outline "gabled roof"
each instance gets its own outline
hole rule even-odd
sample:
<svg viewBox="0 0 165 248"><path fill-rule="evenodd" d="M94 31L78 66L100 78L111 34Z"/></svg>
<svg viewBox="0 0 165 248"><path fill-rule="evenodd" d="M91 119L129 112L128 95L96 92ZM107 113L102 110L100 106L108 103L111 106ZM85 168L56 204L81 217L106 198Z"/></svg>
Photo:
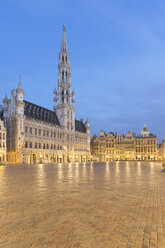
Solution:
<svg viewBox="0 0 165 248"><path fill-rule="evenodd" d="M0 120L3 120L3 112L0 112Z"/></svg>
<svg viewBox="0 0 165 248"><path fill-rule="evenodd" d="M3 112L2 105L0 105L0 120L3 120Z"/></svg>
<svg viewBox="0 0 165 248"><path fill-rule="evenodd" d="M86 133L86 129L85 124L81 121L75 119L75 131L82 132L82 133Z"/></svg>
<svg viewBox="0 0 165 248"><path fill-rule="evenodd" d="M156 135L155 135L151 133L150 132L149 137L156 137Z"/></svg>
<svg viewBox="0 0 165 248"><path fill-rule="evenodd" d="M157 135L149 134L151 135L147 136L146 137L141 135L138 135L134 138L138 139L141 138L142 139L155 138L156 136Z"/></svg>
<svg viewBox="0 0 165 248"><path fill-rule="evenodd" d="M97 139L97 135L95 133L92 138L93 139Z"/></svg>
<svg viewBox="0 0 165 248"><path fill-rule="evenodd" d="M115 136L113 132L109 132L107 136L112 137L114 137Z"/></svg>
<svg viewBox="0 0 165 248"><path fill-rule="evenodd" d="M145 127L141 130L144 131L148 131L146 132L150 131Z"/></svg>
<svg viewBox="0 0 165 248"><path fill-rule="evenodd" d="M100 137L104 137L107 136L105 132L103 131L105 130L101 130L100 133Z"/></svg>
<svg viewBox="0 0 165 248"><path fill-rule="evenodd" d="M25 100L24 99L25 104L24 113L27 117L41 121L52 124L60 126L60 123L55 112L42 107L38 105L32 103Z"/></svg>

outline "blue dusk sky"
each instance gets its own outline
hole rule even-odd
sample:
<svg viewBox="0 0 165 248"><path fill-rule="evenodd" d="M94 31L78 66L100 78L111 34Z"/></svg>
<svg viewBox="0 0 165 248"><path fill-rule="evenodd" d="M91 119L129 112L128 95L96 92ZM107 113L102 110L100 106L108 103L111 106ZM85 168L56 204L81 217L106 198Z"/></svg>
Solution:
<svg viewBox="0 0 165 248"><path fill-rule="evenodd" d="M11 89L17 88L20 73L22 77L22 84L25 92L24 99L53 110L53 89L57 87L58 77L58 56L60 49L62 37L62 25L65 24L66 28L68 45L71 59L72 87L76 94L76 119L90 117L91 135L98 134L102 128L106 133L110 131L125 133L130 130L139 134L145 123L151 132L157 134L159 143L165 136L165 21L165 1L145 0L69 0L5 0L0 2L0 90L0 103L6 92L9 98Z"/></svg>

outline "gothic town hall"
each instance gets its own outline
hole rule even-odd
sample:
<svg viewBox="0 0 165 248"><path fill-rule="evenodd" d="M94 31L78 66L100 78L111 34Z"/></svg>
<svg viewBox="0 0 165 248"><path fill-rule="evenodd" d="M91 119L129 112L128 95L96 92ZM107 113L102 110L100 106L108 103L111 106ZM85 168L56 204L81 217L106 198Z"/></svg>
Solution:
<svg viewBox="0 0 165 248"><path fill-rule="evenodd" d="M85 123L81 119L80 121L75 119L75 92L71 90L71 80L70 57L67 44L65 27L63 27L63 35L60 54L59 52L58 79L58 89L54 89L54 109L53 111L37 105L24 99L24 91L22 87L21 81L20 81L17 89L11 91L11 96L9 100L6 95L3 101L3 118L7 134L7 161L11 163L43 163L60 162L58 163L67 162L86 162L90 157L90 131L89 120L87 119Z"/></svg>

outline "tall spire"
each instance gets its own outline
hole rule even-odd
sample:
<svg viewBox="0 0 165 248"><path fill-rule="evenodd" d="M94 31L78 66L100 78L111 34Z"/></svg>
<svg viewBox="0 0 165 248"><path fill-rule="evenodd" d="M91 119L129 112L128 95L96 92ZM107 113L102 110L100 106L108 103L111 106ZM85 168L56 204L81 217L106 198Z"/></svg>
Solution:
<svg viewBox="0 0 165 248"><path fill-rule="evenodd" d="M62 39L61 50L59 55L59 59L58 72L59 70L58 77L58 100L59 104L66 104L71 105L71 75L70 60L70 56L68 50L66 36L66 32L64 24L63 26L63 35Z"/></svg>
<svg viewBox="0 0 165 248"><path fill-rule="evenodd" d="M61 126L66 127L64 128L71 131L75 130L75 92L71 93L71 74L70 57L67 44L66 33L65 27L63 24L63 34L62 38L61 49L59 54L58 75L58 91L54 90L54 109L56 112L60 122Z"/></svg>
<svg viewBox="0 0 165 248"><path fill-rule="evenodd" d="M67 44L66 33L65 25L63 25L63 35L61 47L61 52L66 53L68 50Z"/></svg>

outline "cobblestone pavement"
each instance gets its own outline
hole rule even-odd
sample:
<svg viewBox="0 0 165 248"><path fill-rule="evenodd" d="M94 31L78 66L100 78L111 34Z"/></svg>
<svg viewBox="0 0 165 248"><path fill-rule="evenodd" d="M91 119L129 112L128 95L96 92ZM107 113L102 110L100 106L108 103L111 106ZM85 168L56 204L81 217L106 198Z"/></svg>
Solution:
<svg viewBox="0 0 165 248"><path fill-rule="evenodd" d="M45 248L73 248L106 248L110 247L127 248L146 248L151 247L165 248L165 172L159 163L128 162L110 163L76 164L19 165L0 166L0 248L26 248L30 247Z"/></svg>

